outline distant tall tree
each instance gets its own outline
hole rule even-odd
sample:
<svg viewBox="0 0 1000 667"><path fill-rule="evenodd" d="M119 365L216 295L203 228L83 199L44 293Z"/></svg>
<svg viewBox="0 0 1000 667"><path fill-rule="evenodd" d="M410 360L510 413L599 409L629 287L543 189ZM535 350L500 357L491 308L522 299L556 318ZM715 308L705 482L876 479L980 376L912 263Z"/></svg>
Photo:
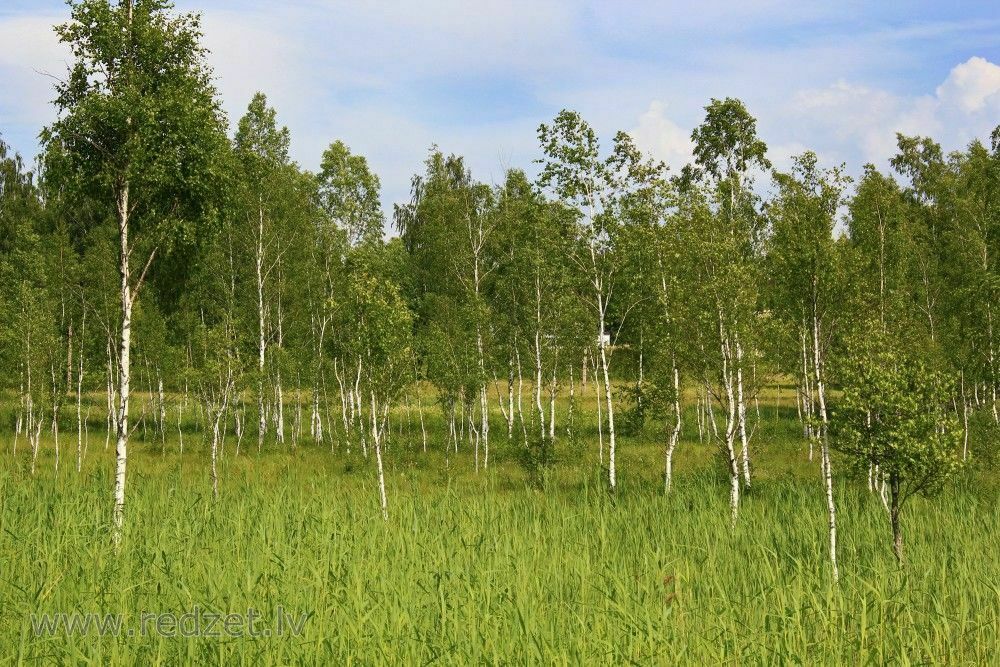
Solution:
<svg viewBox="0 0 1000 667"><path fill-rule="evenodd" d="M314 229L313 264L315 276L311 298L315 304L310 308L311 336L314 345L312 402L310 430L315 440L323 440L323 423L320 408L320 392L326 381L325 347L333 314L332 307L340 291L344 288L344 263L349 247L381 242L384 218L380 202L380 183L378 177L370 171L367 161L362 155L353 155L343 142L335 141L324 151L320 171L316 177L318 200L322 214L316 218ZM344 405L344 428L348 428L346 405ZM353 406L354 392L350 394Z"/></svg>
<svg viewBox="0 0 1000 667"><path fill-rule="evenodd" d="M855 262L859 288L862 293L864 308L877 314L880 327L883 331L907 329L906 320L908 314L905 308L906 278L905 258L908 251L908 239L901 191L893 178L880 173L871 164L866 166L849 206L848 231Z"/></svg>
<svg viewBox="0 0 1000 667"><path fill-rule="evenodd" d="M812 382L804 386L814 388L819 417L816 432L821 447L821 468L825 485L829 520L830 554L834 581L839 577L836 556L836 514L828 440L827 381L826 364L838 312L837 304L844 275L839 264L833 233L835 220L847 182L840 169L823 170L819 168L815 154L808 152L793 159L792 173L774 173L779 192L767 209L772 231L768 244L768 264L775 296L774 305L802 345L806 368L811 365ZM792 363L789 369L796 376L797 355L791 355ZM814 404L810 391L809 404Z"/></svg>
<svg viewBox="0 0 1000 667"><path fill-rule="evenodd" d="M990 149L977 141L972 142L964 153L955 154L951 166L946 199L946 227L944 252L948 260L944 268L945 293L948 303L949 342L945 346L962 375L963 384L987 384L991 412L995 423L1000 423L997 392L1000 381L998 374L997 305L1000 301L1000 128L994 132L994 143ZM967 392L962 388L963 405L968 404Z"/></svg>
<svg viewBox="0 0 1000 667"><path fill-rule="evenodd" d="M31 453L31 473L35 472L42 428L45 422L44 408L57 398L48 388L52 367L58 357L56 311L42 239L38 231L43 210L33 177L24 167L19 154L11 154L6 144L0 138L0 320L5 324L0 330L0 367L3 371L2 386L15 389L18 397L13 450L16 455L19 435L25 434Z"/></svg>
<svg viewBox="0 0 1000 667"><path fill-rule="evenodd" d="M275 280L284 238L280 233L282 200L287 196L288 180L291 168L288 155L290 136L287 127L277 127L276 111L268 106L265 95L258 92L253 97L244 116L240 119L234 142L236 155L243 168L245 193L246 239L250 241L256 291L257 333L257 395L258 417L258 451L262 447L268 428L267 398L265 384L266 376L267 348L278 332L272 321L278 317L271 312Z"/></svg>
<svg viewBox="0 0 1000 667"><path fill-rule="evenodd" d="M685 283L682 240L682 217L679 213L676 192L670 181L663 178L656 185L625 197L621 202L619 214L630 222L623 226L619 239L621 269L627 278L622 287L631 311L620 336L632 347L637 367L635 409L640 425L647 411L664 418L667 434L664 450L664 491L670 492L673 479L673 457L681 435L681 366L684 353Z"/></svg>
<svg viewBox="0 0 1000 667"><path fill-rule="evenodd" d="M720 364L718 377L722 388L721 399L726 411L725 454L728 459L731 481L731 503L733 519L737 516L740 491L740 469L734 446L736 434L740 436L743 482L748 487L752 481L746 411L748 375L748 358L756 354L754 337L759 283L758 275L762 220L756 207L757 199L751 188L753 169L767 169L766 146L757 136L756 122L739 99L714 100L706 107L706 119L693 133L695 168L688 171L689 175L707 179L712 187L717 223L714 230L704 230L709 240L703 264L706 284L712 295Z"/></svg>
<svg viewBox="0 0 1000 667"><path fill-rule="evenodd" d="M350 278L338 304L339 318L336 329L347 365L359 369L358 394L362 399L357 407L362 416L366 410L370 439L375 453L381 511L384 519L388 520L388 507L383 458L385 437L390 410L412 379L412 315L396 284L387 273L382 258L386 248L379 243L362 246L351 259Z"/></svg>
<svg viewBox="0 0 1000 667"><path fill-rule="evenodd" d="M66 80L56 85L59 119L41 134L48 155L60 163L59 173L77 198L98 203L117 224L121 319L118 349L118 392L113 537L118 544L123 529L131 376L132 308L156 254L166 254L191 222L205 215L204 205L213 192L214 156L225 140L224 125L200 42L199 18L192 14L171 15L171 4L163 0L125 0L113 5L107 0L82 0L71 3L71 21L56 27L59 38L71 48L73 60Z"/></svg>
<svg viewBox="0 0 1000 667"><path fill-rule="evenodd" d="M609 327L609 315L616 284L620 279L614 241L623 221L616 211L616 206L625 195L651 186L660 176L664 165L644 159L627 133L620 132L615 135L611 153L605 157L601 156L597 134L577 112L562 110L551 124L541 124L538 129L538 136L544 156L539 181L540 186L551 190L561 201L579 212L578 234L582 241L573 257L575 263L591 285L591 296L597 322L597 354L603 379L609 438L608 478L610 490L615 491L617 483L616 460L616 436L611 382L610 363L612 343Z"/></svg>
<svg viewBox="0 0 1000 667"><path fill-rule="evenodd" d="M429 379L438 387L450 425L449 441L457 447L455 420L457 407L466 413L470 437L473 441L477 470L480 463L480 445L484 452L482 464L489 466L489 403L486 365L490 355L491 312L485 300L486 284L497 265L493 233L495 225L493 193L488 186L474 181L462 158L433 150L426 162L426 175L414 177L411 203L396 210L396 224L409 255L413 273L419 336Z"/></svg>
<svg viewBox="0 0 1000 667"><path fill-rule="evenodd" d="M341 141L335 141L323 152L318 179L320 201L324 211L340 228L346 231L350 244L355 246L366 241L376 241L382 238L384 218L380 201L380 180L371 170L365 157L351 153L350 149Z"/></svg>
<svg viewBox="0 0 1000 667"><path fill-rule="evenodd" d="M576 211L558 202L548 202L535 189L522 171L511 169L498 193L496 211L499 265L488 296L495 312L496 337L504 341L498 348L507 357L501 361L508 369L506 406L499 404L508 422L508 432L512 435L516 416L520 415L521 430L526 446L531 446L538 463L550 462L556 434L555 396L560 378L580 359L585 348L592 346L593 317L581 298L589 287L568 258L577 251ZM522 377L522 362L534 361L534 387L530 422L534 426L529 434L522 409L520 391L515 405L514 379ZM572 429L572 414L567 414L566 429ZM571 393L576 388L571 380Z"/></svg>

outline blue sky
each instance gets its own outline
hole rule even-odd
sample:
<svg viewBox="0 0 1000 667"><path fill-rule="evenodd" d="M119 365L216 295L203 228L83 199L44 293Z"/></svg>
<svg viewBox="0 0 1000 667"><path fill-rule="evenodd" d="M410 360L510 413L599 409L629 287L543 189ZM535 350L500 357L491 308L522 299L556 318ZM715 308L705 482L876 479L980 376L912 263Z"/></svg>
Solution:
<svg viewBox="0 0 1000 667"><path fill-rule="evenodd" d="M178 8L203 12L205 37L226 111L234 124L256 89L265 92L292 134L292 156L307 168L316 168L324 147L337 138L368 157L383 181L385 206L407 199L408 183L432 144L465 155L477 178L497 183L508 166L530 168L538 153L535 129L565 106L580 111L607 140L620 128L633 134L641 147L678 168L689 159L689 136L710 97L739 96L759 120L759 129L779 167L808 147L828 166L844 162L855 175L868 160L884 166L894 147L894 132L931 134L949 150L986 136L1000 121L1000 11L994 2L816 2L776 0L703 0L697 3L427 0L423 2L237 2L230 0L177 0ZM56 42L50 26L68 16L64 3L55 1L0 0L0 134L26 157L37 152L37 132L52 119L50 75L65 72L66 52Z"/></svg>

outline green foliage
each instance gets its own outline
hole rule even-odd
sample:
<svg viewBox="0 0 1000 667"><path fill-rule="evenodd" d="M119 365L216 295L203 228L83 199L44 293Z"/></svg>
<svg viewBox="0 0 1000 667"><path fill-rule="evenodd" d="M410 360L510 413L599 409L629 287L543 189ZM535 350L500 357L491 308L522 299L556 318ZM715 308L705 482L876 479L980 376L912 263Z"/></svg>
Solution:
<svg viewBox="0 0 1000 667"><path fill-rule="evenodd" d="M729 179L735 174L745 172L754 167L769 168L770 164L766 157L766 144L757 136L756 121L739 99L729 98L721 101L713 98L707 107L705 120L692 134L695 162L707 174L719 180Z"/></svg>
<svg viewBox="0 0 1000 667"><path fill-rule="evenodd" d="M140 0L113 4L105 0L83 0L71 2L71 20L55 28L60 40L72 49L73 59L67 79L57 84L55 104L61 117L43 132L46 178L56 180L71 199L84 207L95 202L101 212L94 216L95 223L116 215L117 197L125 186L129 187L133 236L148 235L154 248L191 240L195 223L208 213L222 175L218 158L225 145L224 122L200 41L200 18L193 14L171 15L171 4L162 0Z"/></svg>
<svg viewBox="0 0 1000 667"><path fill-rule="evenodd" d="M347 232L350 242L355 245L364 242L371 242L381 239L384 220L379 199L380 191L380 182L377 176L371 172L364 156L352 154L345 144L338 140L331 144L323 153L318 179L320 203L325 213Z"/></svg>
<svg viewBox="0 0 1000 667"><path fill-rule="evenodd" d="M652 405L653 396L657 394L656 388L647 382L637 382L619 387L615 390L616 402L620 407L618 421L620 432L624 435L633 436L642 432L647 422Z"/></svg>
<svg viewBox="0 0 1000 667"><path fill-rule="evenodd" d="M900 505L913 494L930 494L939 490L959 469L962 432L956 416L949 406L954 387L949 376L930 367L923 361L874 329L849 341L849 357L844 360L839 373L843 393L833 412L833 442L839 450L849 455L858 467L876 466L891 482L898 484Z"/></svg>
<svg viewBox="0 0 1000 667"><path fill-rule="evenodd" d="M371 393L380 405L391 402L400 396L412 379L413 358L412 329L412 315L397 286L393 282L377 272L377 257L362 256L358 258L348 282L346 292L338 303L338 329L341 336L340 345L349 368L360 367L367 389L365 400ZM377 254L379 250L373 248L362 252Z"/></svg>

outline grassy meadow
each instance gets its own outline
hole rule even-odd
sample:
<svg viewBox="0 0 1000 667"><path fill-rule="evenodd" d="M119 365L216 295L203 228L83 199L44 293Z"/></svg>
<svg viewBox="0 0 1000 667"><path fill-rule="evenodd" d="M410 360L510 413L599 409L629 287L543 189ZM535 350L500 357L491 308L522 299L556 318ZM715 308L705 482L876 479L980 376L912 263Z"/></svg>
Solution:
<svg viewBox="0 0 1000 667"><path fill-rule="evenodd" d="M995 473L973 466L938 497L913 500L903 516L908 564L901 570L893 558L886 512L864 482L839 469L836 484L840 531L840 585L832 585L826 548L826 517L818 462L809 462L788 387L779 406L773 388L762 396L752 448L756 475L735 527L730 527L727 483L714 444L699 441L693 405L688 405L671 494L662 492L663 425L655 422L619 440L619 492L609 496L599 464L594 396L578 394L572 438L565 435L566 396L562 397L556 461L538 485L524 470L517 441L509 444L500 413L493 420L490 470L475 472L469 443L446 455L440 412L425 394L429 449L424 454L416 410L396 409L386 455L389 520L381 520L373 462L358 450L301 441L296 449L268 443L259 455L252 426L237 457L231 431L220 464L220 499L213 503L205 442L193 423L186 423L182 456L175 423L164 444L138 426L129 454L125 539L117 552L109 540L113 463L94 407L83 471L76 472L75 409L66 405L58 473L51 434L45 435L35 477L23 437L14 458L9 426L0 440L0 657L11 664L675 664L995 664L1000 647L1000 506ZM242 613L252 607L273 630L275 609L303 619L297 634L246 637L174 636L141 631L143 613ZM124 622L118 634L38 632L31 615L62 612L120 615Z"/></svg>

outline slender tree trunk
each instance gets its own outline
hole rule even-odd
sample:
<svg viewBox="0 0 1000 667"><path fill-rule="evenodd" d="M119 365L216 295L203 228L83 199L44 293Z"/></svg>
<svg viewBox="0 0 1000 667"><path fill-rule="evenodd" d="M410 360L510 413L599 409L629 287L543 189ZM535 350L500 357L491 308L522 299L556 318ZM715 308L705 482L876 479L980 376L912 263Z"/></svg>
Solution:
<svg viewBox="0 0 1000 667"><path fill-rule="evenodd" d="M427 433L425 425L424 415L422 403L422 399L418 396L418 411L421 429L423 453L427 453Z"/></svg>
<svg viewBox="0 0 1000 667"><path fill-rule="evenodd" d="M520 348L516 345L515 350L518 382L517 387L517 409L518 419L521 426L522 435L525 446L528 444L527 427L524 417L523 406L523 369L520 356Z"/></svg>
<svg viewBox="0 0 1000 667"><path fill-rule="evenodd" d="M969 422L969 401L966 393L964 379L964 370L961 374L961 390L963 421L963 445L962 460L966 461L968 457Z"/></svg>
<svg viewBox="0 0 1000 667"><path fill-rule="evenodd" d="M297 377L294 393L295 395L295 411L293 427L292 446L297 450L302 431L302 393L301 389L302 385L300 377Z"/></svg>
<svg viewBox="0 0 1000 667"><path fill-rule="evenodd" d="M284 411L284 399L281 373L279 368L276 374L276 385L275 389L276 393L276 439L279 444L285 444Z"/></svg>
<svg viewBox="0 0 1000 667"><path fill-rule="evenodd" d="M129 258L131 249L128 238L129 232L129 185L126 181L122 189L118 204L120 246L119 265L121 284L120 295L122 316L118 376L119 380L118 395L119 401L116 427L116 465L114 495L113 530L113 541L116 546L120 544L124 523L125 490L126 474L131 366L131 329L133 294L130 285L130 269Z"/></svg>
<svg viewBox="0 0 1000 667"><path fill-rule="evenodd" d="M893 537L893 551L899 565L901 566L905 564L903 545L903 540L900 522L900 488L899 479L893 474L890 479L890 520Z"/></svg>
<svg viewBox="0 0 1000 667"><path fill-rule="evenodd" d="M264 298L264 215L262 203L258 208L259 216L255 262L257 295L258 299L258 419L258 452L262 451L263 444L267 429L267 420L264 403L264 373L266 349L266 318Z"/></svg>
<svg viewBox="0 0 1000 667"><path fill-rule="evenodd" d="M617 481L616 470L616 440L612 394L609 371L609 365L604 332L605 320L605 315L603 297L599 297L600 329L599 348L607 412L609 441L608 448L609 482L609 487L613 492L616 488Z"/></svg>
<svg viewBox="0 0 1000 667"><path fill-rule="evenodd" d="M80 345L80 350L78 364L76 395L77 429L77 473L81 472L82 468L83 453L82 420L82 393L84 378L84 351L85 329L86 316L84 311L81 328Z"/></svg>
<svg viewBox="0 0 1000 667"><path fill-rule="evenodd" d="M235 457L238 457L241 450L242 442L245 432L245 410L242 404L242 400L238 397L236 398L234 412L234 430L236 437Z"/></svg>
<svg viewBox="0 0 1000 667"><path fill-rule="evenodd" d="M350 427L348 417L348 400L346 393L345 386L340 372L337 358L334 358L334 365L335 377L337 381L339 390L341 406L342 420L346 448L346 452L350 454ZM314 387L313 398L313 410L312 425L314 439L317 425L316 420L316 402L318 399L318 389Z"/></svg>
<svg viewBox="0 0 1000 667"><path fill-rule="evenodd" d="M808 368L808 347L805 323L803 319L803 326L801 334L802 352L802 374L800 382L801 388L800 392L802 403L802 417L804 436L807 439L809 448L809 460L812 461L814 453L813 440L813 422L812 390Z"/></svg>
<svg viewBox="0 0 1000 667"><path fill-rule="evenodd" d="M540 340L541 335L539 330L536 326L535 337L535 376L534 389L536 408L539 422L540 436L544 442L546 432L546 420L541 395L543 380L543 375L541 351Z"/></svg>
<svg viewBox="0 0 1000 667"><path fill-rule="evenodd" d="M166 407L164 387L163 381L157 368L158 396L158 425L161 438L161 445L165 450L166 413Z"/></svg>
<svg viewBox="0 0 1000 667"><path fill-rule="evenodd" d="M484 383L480 388L480 418L481 422L478 437L481 437L484 451L483 468L487 470L489 461L489 441L488 437L489 431L489 417L487 388Z"/></svg>
<svg viewBox="0 0 1000 667"><path fill-rule="evenodd" d="M24 420L25 398L23 380L23 370L22 373L22 379L19 396L19 404L17 413L15 419L15 428L13 442L12 456L16 459L17 453L17 443L24 427Z"/></svg>
<svg viewBox="0 0 1000 667"><path fill-rule="evenodd" d="M211 454L211 477L213 500L217 501L219 496L217 464L220 434L219 422L221 418L221 411L213 418L212 431Z"/></svg>
<svg viewBox="0 0 1000 667"><path fill-rule="evenodd" d="M569 380L570 384L569 389L569 401L567 419L566 434L568 439L572 439L573 435L573 426L575 402L574 365L571 360L567 365L569 373Z"/></svg>
<svg viewBox="0 0 1000 667"><path fill-rule="evenodd" d="M710 428L709 438L713 437L719 439L718 425L715 417L713 397L707 379L705 385L705 401L707 410L706 414Z"/></svg>
<svg viewBox="0 0 1000 667"><path fill-rule="evenodd" d="M512 354L509 360L508 377L508 399L507 414L508 438L511 442L513 439L513 430L515 417L514 410L514 359Z"/></svg>
<svg viewBox="0 0 1000 667"><path fill-rule="evenodd" d="M183 403L179 401L177 408L177 425L179 440L179 455L183 455L183 444L184 446L183 435L182 421L183 413Z"/></svg>
<svg viewBox="0 0 1000 667"><path fill-rule="evenodd" d="M601 394L601 385L600 378L596 372L596 367L595 369L593 383L594 387L596 407L597 409L598 434L599 438L599 463L603 468L604 462L604 448L603 425L602 399Z"/></svg>
<svg viewBox="0 0 1000 667"><path fill-rule="evenodd" d="M828 424L825 391L825 385L821 352L821 344L820 325L814 298L813 305L813 363L821 423L820 436L822 464L821 468L824 479L828 513L830 555L833 580L836 584L839 580L839 571L837 561L837 536L836 509L833 489L832 468L829 451Z"/></svg>
<svg viewBox="0 0 1000 667"><path fill-rule="evenodd" d="M550 385L549 408L549 437L550 441L554 442L556 429L556 411L555 406L557 387L557 362L553 363L551 382Z"/></svg>
<svg viewBox="0 0 1000 667"><path fill-rule="evenodd" d="M1000 424L1000 411L998 411L998 391L997 387L998 383L996 367L993 334L992 307L988 300L986 305L987 315L988 355L990 374L990 381L992 401L992 412L995 423Z"/></svg>
<svg viewBox="0 0 1000 667"><path fill-rule="evenodd" d="M696 400L695 413L698 432L699 443L703 443L704 439L704 409L700 390L696 392Z"/></svg>
<svg viewBox="0 0 1000 667"><path fill-rule="evenodd" d="M54 438L54 456L55 454L54 464L55 472L58 473L60 462L60 452L59 429L58 419L59 415L59 407L61 400L58 394L59 392L57 385L55 365L50 366L52 389L52 415L51 428Z"/></svg>
<svg viewBox="0 0 1000 667"><path fill-rule="evenodd" d="M670 436L665 455L665 467L664 488L665 492L669 492L672 487L672 458L680 436L682 423L681 420L680 393L679 370L674 362L673 369L674 403L674 413L675 419L674 426Z"/></svg>
<svg viewBox="0 0 1000 667"><path fill-rule="evenodd" d="M83 423L84 433L84 437L83 458L85 458L88 452L89 446L89 420L91 409L89 405L85 414Z"/></svg>
<svg viewBox="0 0 1000 667"><path fill-rule="evenodd" d="M728 336L724 329L721 309L719 315L719 328L722 364L721 375L722 384L726 397L726 409L727 407L725 438L724 442L731 483L731 520L735 526L738 516L740 493L740 472L734 448L737 426L737 410L731 366L732 353Z"/></svg>
<svg viewBox="0 0 1000 667"><path fill-rule="evenodd" d="M374 391L372 391L371 396L372 418L372 427L371 438L375 449L381 510L384 521L388 521L387 496L386 493L382 454L382 447L381 436L377 416L378 412L376 406Z"/></svg>
<svg viewBox="0 0 1000 667"><path fill-rule="evenodd" d="M746 403L744 395L743 370L743 349L738 335L734 335L736 355L737 414L741 448L742 469L746 491L751 488L751 472L749 448L746 421Z"/></svg>

